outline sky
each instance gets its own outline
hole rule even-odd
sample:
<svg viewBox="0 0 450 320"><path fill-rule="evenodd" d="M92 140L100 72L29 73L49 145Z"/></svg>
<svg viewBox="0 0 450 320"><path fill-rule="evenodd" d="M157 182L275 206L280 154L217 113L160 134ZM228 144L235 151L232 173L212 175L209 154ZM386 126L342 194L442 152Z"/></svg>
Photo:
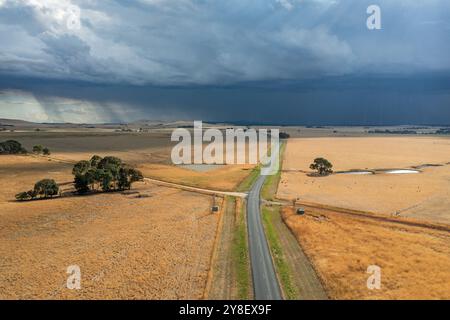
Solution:
<svg viewBox="0 0 450 320"><path fill-rule="evenodd" d="M0 118L10 118L41 122L66 122L89 123L134 121L139 119L225 121L254 123L330 125L450 124L450 0L144 0L0 0ZM367 8L374 4L380 8L381 29L370 30L367 26Z"/></svg>

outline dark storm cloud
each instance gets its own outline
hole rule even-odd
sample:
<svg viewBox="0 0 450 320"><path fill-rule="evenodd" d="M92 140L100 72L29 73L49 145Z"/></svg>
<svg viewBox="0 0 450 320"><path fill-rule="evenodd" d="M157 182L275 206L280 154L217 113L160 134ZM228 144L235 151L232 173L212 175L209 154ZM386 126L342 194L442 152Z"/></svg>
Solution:
<svg viewBox="0 0 450 320"><path fill-rule="evenodd" d="M83 83L24 80L0 79L0 88L9 82L9 88L30 92L45 106L48 117L61 121L62 117L60 108L49 97L59 96L77 101L89 101L94 104L99 118L107 122L120 122L124 120L124 114L131 114L127 120L148 119L172 120L177 119L213 121L227 121L247 123L324 125L350 125L427 124L446 125L450 124L450 77L445 75L422 74L415 77L402 78L394 77L339 77L324 79L284 82L249 83L230 86L198 86L194 87L174 86L167 87L110 85L96 85Z"/></svg>
<svg viewBox="0 0 450 320"><path fill-rule="evenodd" d="M382 8L382 30L370 31L366 28L366 7L374 1L356 0L230 0L224 1L202 0L138 0L134 1L50 0L0 0L0 91L15 89L14 94L27 94L27 99L15 99L10 92L4 100L0 94L0 117L14 115L14 108L32 108L39 119L51 121L117 121L154 117L165 118L169 117L200 118L207 120L244 120L249 122L306 123L448 123L450 59L450 2L445 0L419 1L415 0L375 1ZM81 29L70 28L71 4L80 8ZM22 109L17 115L26 114Z"/></svg>

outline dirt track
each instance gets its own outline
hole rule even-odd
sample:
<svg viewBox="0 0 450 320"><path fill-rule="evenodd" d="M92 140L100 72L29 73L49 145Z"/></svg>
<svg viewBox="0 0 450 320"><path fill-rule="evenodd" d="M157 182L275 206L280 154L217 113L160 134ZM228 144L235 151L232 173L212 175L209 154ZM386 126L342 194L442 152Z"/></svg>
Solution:
<svg viewBox="0 0 450 320"><path fill-rule="evenodd" d="M277 212L272 219L281 244L283 248L283 253L293 273L293 280L295 285L298 290L298 298L301 300L324 300L328 298L324 288L316 274L316 272L312 265L300 246L295 237L283 221L280 214Z"/></svg>
<svg viewBox="0 0 450 320"><path fill-rule="evenodd" d="M445 224L431 223L426 222L422 221L416 221L412 219L400 217L387 217L383 215L380 215L373 213L355 210L330 206L299 201L295 203L301 206L306 209L311 209L317 213L334 213L347 215L354 216L359 218L368 219L398 224L402 224L407 226L424 228L446 232L450 232L450 226Z"/></svg>
<svg viewBox="0 0 450 320"><path fill-rule="evenodd" d="M218 235L218 242L212 268L213 272L212 278L208 294L206 298L213 300L231 300L237 298L235 284L235 278L232 253L232 247L235 223L235 203L230 197L226 203L226 207L222 214L221 229Z"/></svg>

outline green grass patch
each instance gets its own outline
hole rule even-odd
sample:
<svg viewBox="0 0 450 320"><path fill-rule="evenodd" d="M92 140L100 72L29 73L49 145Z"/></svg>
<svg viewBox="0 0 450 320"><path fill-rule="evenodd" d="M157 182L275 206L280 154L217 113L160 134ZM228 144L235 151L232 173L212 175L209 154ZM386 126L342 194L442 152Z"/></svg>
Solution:
<svg viewBox="0 0 450 320"><path fill-rule="evenodd" d="M271 207L263 206L262 211L263 218L263 222L272 255L277 273L280 280L283 291L287 299L292 300L298 299L298 292L296 287L293 282L293 276L292 271L289 266L284 257L281 244L276 230L274 226L273 220L275 215L279 214L280 207L278 206Z"/></svg>
<svg viewBox="0 0 450 320"><path fill-rule="evenodd" d="M233 257L236 275L238 299L244 300L249 299L250 287L250 281L251 277L250 272L250 265L248 245L247 236L247 230L245 218L245 207L243 204L241 211L237 216L236 223L234 231L233 248Z"/></svg>
<svg viewBox="0 0 450 320"><path fill-rule="evenodd" d="M239 192L242 192L249 191L257 179L260 174L260 168L261 167L257 166L253 168L248 176L241 182L237 188L238 193Z"/></svg>
<svg viewBox="0 0 450 320"><path fill-rule="evenodd" d="M281 170L280 170L274 175L267 176L261 191L261 195L263 199L273 201L275 197L278 185L281 178Z"/></svg>
<svg viewBox="0 0 450 320"><path fill-rule="evenodd" d="M280 182L281 176L281 171L282 161L286 145L286 143L282 141L280 148L280 165L279 169L275 175L273 175L267 176L261 191L261 195L263 199L273 201L275 198L279 182Z"/></svg>

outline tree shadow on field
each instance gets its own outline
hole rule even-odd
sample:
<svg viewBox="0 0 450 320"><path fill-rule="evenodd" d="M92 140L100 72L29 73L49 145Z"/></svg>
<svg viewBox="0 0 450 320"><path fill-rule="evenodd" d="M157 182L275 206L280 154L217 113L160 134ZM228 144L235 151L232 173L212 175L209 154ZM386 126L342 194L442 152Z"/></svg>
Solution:
<svg viewBox="0 0 450 320"><path fill-rule="evenodd" d="M311 177L322 178L327 177L331 175L332 175L332 173L324 174L320 174L316 172L312 172L305 174L309 177Z"/></svg>

